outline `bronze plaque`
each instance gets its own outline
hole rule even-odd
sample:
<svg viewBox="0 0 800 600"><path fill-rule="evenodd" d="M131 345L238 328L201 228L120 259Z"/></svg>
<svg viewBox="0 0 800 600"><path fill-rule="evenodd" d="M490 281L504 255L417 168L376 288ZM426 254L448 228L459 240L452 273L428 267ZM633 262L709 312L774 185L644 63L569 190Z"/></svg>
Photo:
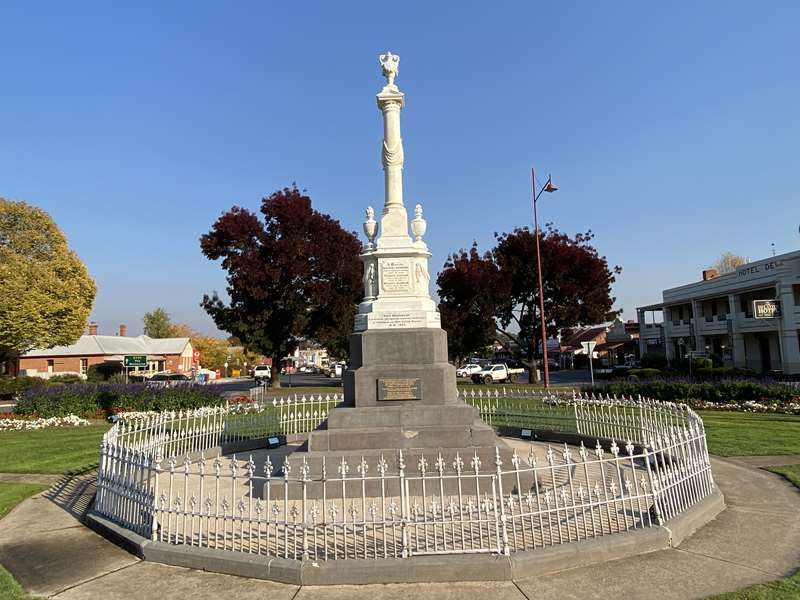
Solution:
<svg viewBox="0 0 800 600"><path fill-rule="evenodd" d="M418 378L388 378L377 380L377 401L394 401L417 400L421 400L421 380Z"/></svg>

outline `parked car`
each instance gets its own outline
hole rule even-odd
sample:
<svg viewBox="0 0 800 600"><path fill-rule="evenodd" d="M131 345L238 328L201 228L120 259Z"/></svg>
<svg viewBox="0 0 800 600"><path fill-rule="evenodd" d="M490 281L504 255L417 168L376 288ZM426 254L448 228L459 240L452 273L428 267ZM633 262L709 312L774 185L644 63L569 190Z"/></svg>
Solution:
<svg viewBox="0 0 800 600"><path fill-rule="evenodd" d="M253 370L253 376L255 380L256 384L260 384L271 381L271 367L268 365L256 365Z"/></svg>
<svg viewBox="0 0 800 600"><path fill-rule="evenodd" d="M510 368L505 364L493 364L488 366L476 373L472 374L471 378L474 383L484 383L488 384L502 382L515 383L520 375L524 374L524 369L520 368Z"/></svg>
<svg viewBox="0 0 800 600"><path fill-rule="evenodd" d="M478 364L466 364L456 370L457 377L469 378L473 374L478 372L482 370L482 367Z"/></svg>

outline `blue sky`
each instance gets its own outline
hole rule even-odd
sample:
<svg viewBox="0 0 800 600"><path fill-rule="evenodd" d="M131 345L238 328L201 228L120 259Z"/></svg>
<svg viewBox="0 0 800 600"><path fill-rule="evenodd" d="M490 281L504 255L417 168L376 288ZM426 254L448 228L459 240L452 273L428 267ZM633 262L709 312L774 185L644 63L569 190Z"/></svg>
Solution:
<svg viewBox="0 0 800 600"><path fill-rule="evenodd" d="M382 84L376 55L388 49L401 55L399 86L407 94L403 118L406 205L424 204L434 271L440 269L448 254L477 240L482 250L491 247L494 233L530 223L530 166L551 174L561 190L543 199L539 217L570 233L593 229L599 251L624 269L613 290L625 318L635 318L634 306L659 301L661 289L697 280L702 269L725 249L755 259L800 248L800 80L798 76L800 2L518 2L397 3L217 2L4 2L0 7L0 195L37 205L52 213L100 287L93 315L107 334L122 322L138 333L143 312L163 305L176 320L211 333L216 328L198 305L203 293L226 287L221 269L201 256L197 240L221 212L235 204L257 209L261 197L294 181L308 190L317 209L335 215L347 229L360 231L364 206L382 204L381 121L374 97Z"/></svg>

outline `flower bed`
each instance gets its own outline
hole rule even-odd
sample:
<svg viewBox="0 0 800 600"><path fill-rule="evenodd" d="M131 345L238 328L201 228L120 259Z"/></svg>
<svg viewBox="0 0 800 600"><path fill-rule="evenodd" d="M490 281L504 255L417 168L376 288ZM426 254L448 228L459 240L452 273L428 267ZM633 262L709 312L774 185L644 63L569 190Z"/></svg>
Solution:
<svg viewBox="0 0 800 600"><path fill-rule="evenodd" d="M212 386L189 384L170 387L154 387L143 384L73 384L69 385L40 387L26 390L18 400L15 410L17 414L34 414L41 417L64 416L72 414L88 417L102 417L120 412L137 411L153 411L182 410L210 406L224 405L225 401L221 393Z"/></svg>
<svg viewBox="0 0 800 600"><path fill-rule="evenodd" d="M64 416L44 418L6 418L0 419L0 431L36 430L51 427L70 427L89 426L90 422L73 414Z"/></svg>
<svg viewBox="0 0 800 600"><path fill-rule="evenodd" d="M784 404L765 404L754 401L746 401L739 403L724 403L724 404L701 401L694 401L689 403L694 409L703 410L736 411L744 412L792 414L800 415L800 402L791 402Z"/></svg>
<svg viewBox="0 0 800 600"><path fill-rule="evenodd" d="M772 412L797 413L800 405L800 388L779 383L764 383L759 381L730 379L713 382L698 382L683 378L667 378L642 381L619 381L583 387L584 392L600 395L636 397L640 396L665 401L686 403L695 408L731 410L741 410L755 412Z"/></svg>

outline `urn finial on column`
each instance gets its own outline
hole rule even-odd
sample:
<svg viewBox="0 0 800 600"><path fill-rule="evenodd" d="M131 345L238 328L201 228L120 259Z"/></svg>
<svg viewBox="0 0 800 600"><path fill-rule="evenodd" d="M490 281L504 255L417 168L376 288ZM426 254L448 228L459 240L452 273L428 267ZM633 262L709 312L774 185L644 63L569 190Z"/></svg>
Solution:
<svg viewBox="0 0 800 600"><path fill-rule="evenodd" d="M369 206L365 212L365 221L363 224L363 229L368 241L368 248L371 249L374 247L374 243L377 231L377 223L374 217L375 213L373 207Z"/></svg>
<svg viewBox="0 0 800 600"><path fill-rule="evenodd" d="M394 81L399 71L399 63L400 57L387 50L387 53L379 56L379 61L382 67L383 74L387 79L387 87L394 87Z"/></svg>
<svg viewBox="0 0 800 600"><path fill-rule="evenodd" d="M411 222L411 229L415 237L415 241L419 242L425 234L427 228L427 224L423 216L422 204L416 204L414 213L415 215Z"/></svg>

